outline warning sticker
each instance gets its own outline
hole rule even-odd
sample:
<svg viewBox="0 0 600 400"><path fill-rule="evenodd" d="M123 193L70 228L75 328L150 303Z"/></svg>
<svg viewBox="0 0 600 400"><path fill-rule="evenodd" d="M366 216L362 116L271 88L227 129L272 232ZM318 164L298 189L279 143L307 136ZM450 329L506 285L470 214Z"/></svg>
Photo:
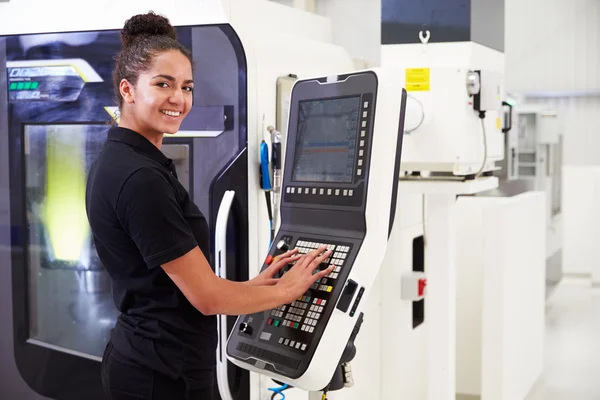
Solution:
<svg viewBox="0 0 600 400"><path fill-rule="evenodd" d="M411 69L406 69L405 87L407 91L430 91L430 68L413 68Z"/></svg>

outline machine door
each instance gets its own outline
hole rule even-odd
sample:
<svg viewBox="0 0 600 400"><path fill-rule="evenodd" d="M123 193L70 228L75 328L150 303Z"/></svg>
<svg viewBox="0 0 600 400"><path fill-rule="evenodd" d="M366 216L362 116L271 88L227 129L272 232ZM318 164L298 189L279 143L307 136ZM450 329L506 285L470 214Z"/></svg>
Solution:
<svg viewBox="0 0 600 400"><path fill-rule="evenodd" d="M110 279L96 253L85 211L85 190L88 171L105 142L108 130L120 117L113 106L112 59L120 48L119 31L94 32L0 37L0 64L7 67L0 76L0 166L0 272L1 292L10 294L10 301L0 302L0 337L14 339L0 343L0 362L3 366L1 385L5 398L34 399L42 397L56 399L105 399L101 384L100 365L105 347L118 315L112 297ZM219 204L227 189L235 192L228 219L228 279L247 279L247 194L245 61L239 40L230 27L214 25L178 28L178 39L194 53L197 67L193 108L178 134L164 139L163 152L174 161L180 180L208 220L214 233ZM229 391L239 400L248 398L248 373L229 367ZM207 257L214 266L215 255L211 254Z"/></svg>

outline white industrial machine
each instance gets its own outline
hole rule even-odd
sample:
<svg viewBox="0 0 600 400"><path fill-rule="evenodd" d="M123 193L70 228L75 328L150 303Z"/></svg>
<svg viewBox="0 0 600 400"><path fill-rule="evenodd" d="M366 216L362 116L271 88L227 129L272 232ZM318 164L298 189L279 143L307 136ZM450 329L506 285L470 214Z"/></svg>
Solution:
<svg viewBox="0 0 600 400"><path fill-rule="evenodd" d="M423 389L410 388L412 392L431 400L450 400L456 398L456 246L457 222L456 199L458 195L471 195L498 187L498 178L491 175L504 156L503 118L503 74L504 56L502 52L473 41L454 41L429 43L426 35L420 32L421 43L391 44L382 47L382 67L402 68L405 87L408 93L404 141L401 168L401 193L408 198L418 195L422 200L422 223L424 247L424 272L427 277L427 296L424 306L426 338L420 351L427 357L424 375L416 378ZM391 355L391 359L401 357L396 343L389 339L383 344ZM401 306L401 299L396 299L396 305Z"/></svg>
<svg viewBox="0 0 600 400"><path fill-rule="evenodd" d="M443 177L461 179L483 174L494 170L496 161L502 160L504 154L502 130L503 70L503 53L472 42L460 43L437 43L390 45L382 48L382 66L403 69L404 84L408 92L405 142L401 170L409 173L425 172L439 179Z"/></svg>
<svg viewBox="0 0 600 400"><path fill-rule="evenodd" d="M556 110L540 104L529 104L518 96L516 100L510 100L511 108L508 118L511 122L506 130L506 158L503 164L503 170L496 173L500 180L499 188L492 194L499 195L513 195L519 192L534 190L544 192L546 200L546 208L545 213L547 228L546 232L547 238L546 246L547 250L547 273L546 280L550 289L562 280L562 195L563 139L561 119Z"/></svg>
<svg viewBox="0 0 600 400"><path fill-rule="evenodd" d="M342 75L296 81L291 95L288 138L283 175L281 210L281 223L264 266L268 267L274 257L295 246L303 254L324 244L333 252L321 267L335 266L333 272L316 283L294 302L268 311L240 317L228 341L227 352L229 359L237 365L309 391L317 391L328 388L347 346L362 322L361 312L385 255L395 217L406 94L396 71L375 69Z"/></svg>
<svg viewBox="0 0 600 400"><path fill-rule="evenodd" d="M194 106L179 135L165 139L164 150L176 163L180 179L205 216L216 239L210 257L220 276L242 281L256 275L273 241L269 201L273 192L282 194L280 221L272 224L283 234L287 229L293 246L315 242L339 245L337 261L347 259L323 292L321 323L308 333L300 327L297 332L324 340L306 339L308 355L300 357L309 368L292 380L292 373L274 375L309 388L318 388L340 361L338 350L346 344L365 300L357 302L360 292L364 299L384 255L392 215L392 176L395 166L389 162L396 149L400 119L402 87L375 71L347 75L348 79L320 82L320 89L370 95L375 103L363 101L356 117L370 125L357 131L355 164L347 164L353 182L319 183L300 182L290 182L294 167L285 170L283 192L275 184L270 187L259 167L272 142L285 144L288 100L294 80L318 76L333 77L354 67L348 52L330 43L330 23L326 19L261 0L182 0L168 4L159 1L99 2L85 6L67 0L50 4L23 0L0 4L0 64L12 68L30 68L28 80L0 75L0 108L0 222L0 237L7 238L8 246L0 246L0 302L1 334L0 359L4 368L0 381L5 396L27 400L45 397L104 399L97 367L116 317L109 282L95 254L86 226L78 217L84 202L78 190L114 119L110 61L120 47L118 31L128 17L151 10L164 15L177 27L180 40L191 50L197 65ZM227 362L225 344L236 318L219 317L220 336L218 354L219 393L223 400L262 400L274 382ZM325 209L344 217L318 219L319 233L289 227L289 207L309 212L314 196L327 198ZM68 239L73 226L77 227L77 241L83 248L74 249L68 260L57 260L52 238ZM58 196L69 196L71 214L59 223L48 224L42 205L62 204ZM331 231L335 223L359 223L362 214L364 230L358 225ZM87 65L99 79L91 79L76 66ZM37 11L24 21L16 18L34 5ZM50 91L52 81L64 84L65 91ZM73 12L62 20L55 10L65 8ZM364 87L347 89L361 79L371 79ZM346 313L336 308L350 301ZM308 80L297 86L298 90L312 84ZM68 66L54 69L58 59ZM279 164L267 158L268 169ZM281 348L282 354L299 350ZM44 101L36 101L37 94L44 94ZM367 264L358 260L374 256ZM54 172L70 170L68 176ZM312 165L305 163L300 172Z"/></svg>

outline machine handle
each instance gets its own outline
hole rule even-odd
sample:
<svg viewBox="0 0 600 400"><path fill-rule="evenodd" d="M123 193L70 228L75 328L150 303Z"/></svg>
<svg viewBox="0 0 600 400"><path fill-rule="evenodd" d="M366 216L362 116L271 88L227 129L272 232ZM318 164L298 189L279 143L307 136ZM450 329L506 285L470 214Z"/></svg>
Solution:
<svg viewBox="0 0 600 400"><path fill-rule="evenodd" d="M216 273L220 278L227 279L227 225L235 192L230 190L224 193L216 218L215 235L215 253L216 263L215 267ZM220 396L222 400L234 400L230 390L227 365L228 361L225 355L227 339L227 315L217 315L218 323L217 371L217 380Z"/></svg>
<svg viewBox="0 0 600 400"><path fill-rule="evenodd" d="M503 100L502 105L506 107L507 106L509 107L508 118L508 126L505 126L502 130L503 133L506 133L512 130L512 120L513 106L507 102Z"/></svg>

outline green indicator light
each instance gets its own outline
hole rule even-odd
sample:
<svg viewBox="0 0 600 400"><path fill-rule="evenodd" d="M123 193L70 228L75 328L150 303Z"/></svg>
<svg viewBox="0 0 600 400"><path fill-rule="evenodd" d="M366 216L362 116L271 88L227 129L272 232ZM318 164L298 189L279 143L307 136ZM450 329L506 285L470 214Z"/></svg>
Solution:
<svg viewBox="0 0 600 400"><path fill-rule="evenodd" d="M24 85L24 90L29 90L31 86L31 82L25 82Z"/></svg>
<svg viewBox="0 0 600 400"><path fill-rule="evenodd" d="M38 88L39 84L39 82L31 82L31 89L34 90Z"/></svg>
<svg viewBox="0 0 600 400"><path fill-rule="evenodd" d="M9 88L9 90L16 90L17 86L17 84L18 83L15 82L11 83L11 84Z"/></svg>
<svg viewBox="0 0 600 400"><path fill-rule="evenodd" d="M24 82L18 82L17 86L17 90L22 90L24 86Z"/></svg>

